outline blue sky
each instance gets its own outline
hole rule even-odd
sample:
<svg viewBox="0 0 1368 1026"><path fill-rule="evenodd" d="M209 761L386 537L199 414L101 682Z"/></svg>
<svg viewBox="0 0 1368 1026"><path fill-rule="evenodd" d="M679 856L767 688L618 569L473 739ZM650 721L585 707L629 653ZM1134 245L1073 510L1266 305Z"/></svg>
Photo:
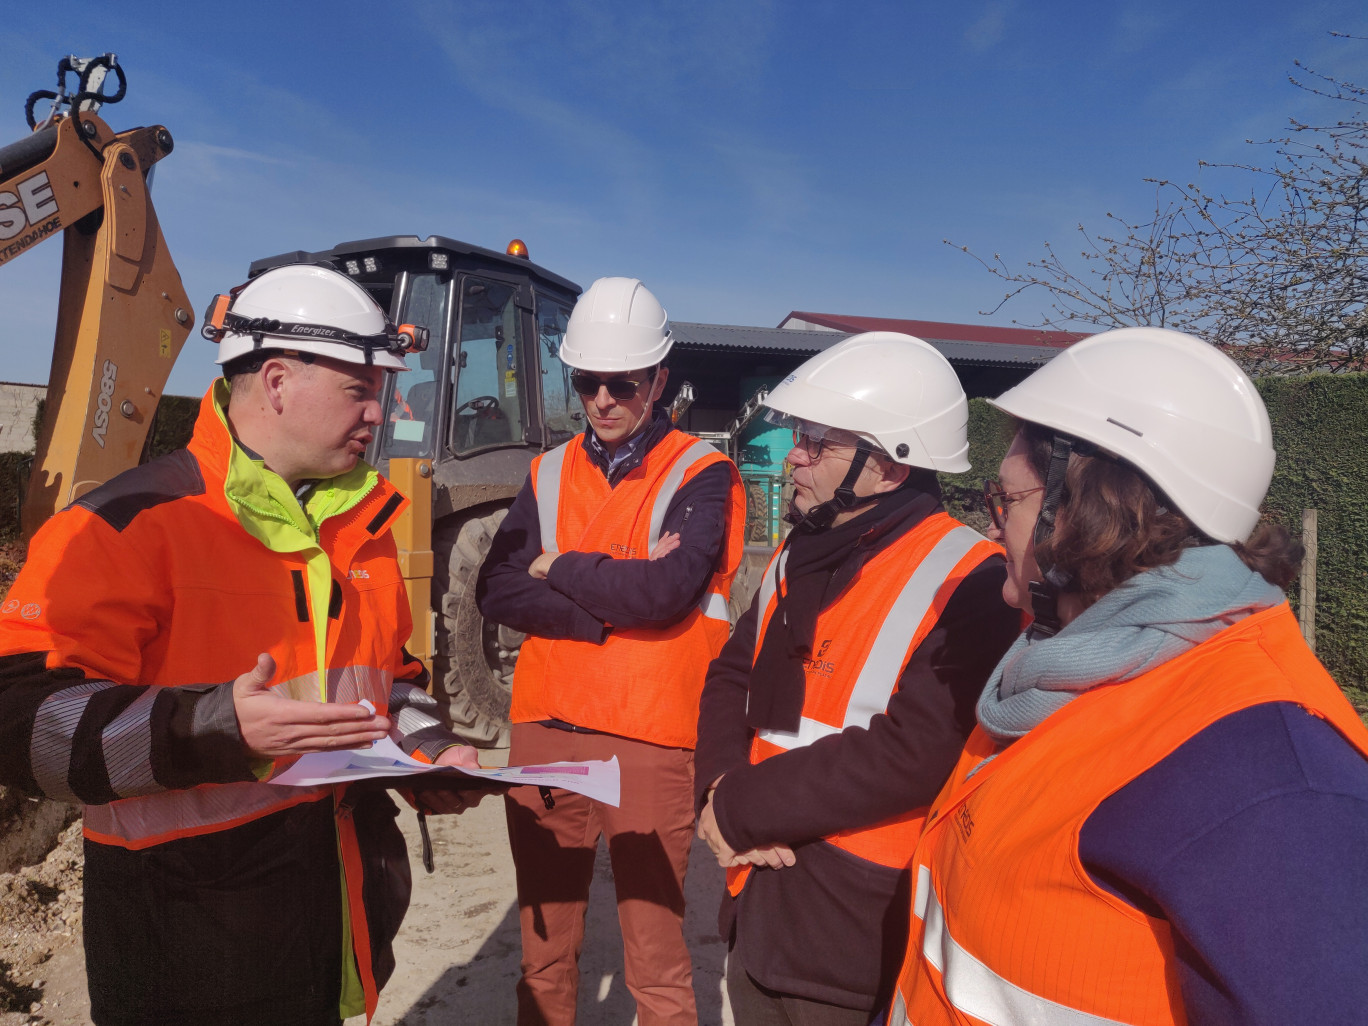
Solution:
<svg viewBox="0 0 1368 1026"><path fill-rule="evenodd" d="M616 0L335 3L77 3L62 6L10 4L0 45L0 142L23 136L22 101L32 89L51 88L59 57L116 51L129 77L129 98L102 111L114 129L164 123L178 143L156 172L153 199L198 316L211 295L242 281L252 258L388 234L443 234L499 250L514 236L526 239L534 260L584 285L607 273L642 277L677 320L773 325L792 309L999 324L1037 321L1046 297L1021 298L989 320L978 316L1002 295L1000 284L943 237L1020 266L1051 241L1068 254L1074 225L1153 210L1147 176L1192 180L1199 162L1255 158L1243 140L1278 133L1289 115L1315 117L1315 100L1287 84L1293 59L1368 84L1368 43L1330 39L1330 29L1368 36L1368 10L1361 1L1131 2L797 3L715 0L657 4ZM44 381L50 354L61 246L54 240L0 268L0 380ZM194 333L188 341L168 391L199 395L213 373L211 345Z"/></svg>

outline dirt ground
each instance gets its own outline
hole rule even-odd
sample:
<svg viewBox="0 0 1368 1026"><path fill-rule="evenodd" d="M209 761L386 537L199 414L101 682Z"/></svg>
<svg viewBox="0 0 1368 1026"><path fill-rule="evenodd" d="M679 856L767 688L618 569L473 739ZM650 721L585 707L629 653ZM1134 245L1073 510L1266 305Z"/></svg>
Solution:
<svg viewBox="0 0 1368 1026"><path fill-rule="evenodd" d="M63 823L71 818L72 809L47 802L38 815L9 821L7 839L48 837L53 826L61 829L57 845L41 861L12 873L0 874L0 1026L27 1024L81 1024L89 1021L80 934L82 907L80 822Z"/></svg>
<svg viewBox="0 0 1368 1026"><path fill-rule="evenodd" d="M489 798L461 816L429 818L436 865L431 877L423 872L416 816L406 810L399 819L409 841L414 878L413 901L395 945L399 968L382 994L373 1026L434 1026L456 1022L493 1026L514 1021L519 948L515 895L501 799ZM82 1026L90 1020L81 946L80 823L66 827L60 844L40 863L0 877L0 1026ZM635 1006L623 980L622 952L606 851L601 847L592 890L581 970L579 1021L586 1026L633 1023ZM702 1026L732 1024L723 982L724 944L716 935L716 912L724 878L706 847L696 840L686 887L686 931L694 960L694 984ZM485 764L499 763L506 752L487 752ZM364 1019L352 1019L347 1026L362 1026Z"/></svg>

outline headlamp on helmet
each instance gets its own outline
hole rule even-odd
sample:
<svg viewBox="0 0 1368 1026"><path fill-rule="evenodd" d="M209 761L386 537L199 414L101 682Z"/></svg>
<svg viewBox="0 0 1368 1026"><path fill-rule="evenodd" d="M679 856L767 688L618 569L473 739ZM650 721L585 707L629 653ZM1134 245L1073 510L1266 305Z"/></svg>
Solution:
<svg viewBox="0 0 1368 1026"><path fill-rule="evenodd" d="M382 332L364 335L326 325L284 321L267 317L246 317L233 312L234 302L248 282L222 294L214 295L202 321L201 334L208 341L219 343L229 334L250 335L253 340L253 350L301 348L305 351L311 351L310 343L322 343L352 347L361 351L366 365L374 364L374 352L390 353L401 358L411 353L426 352L429 342L429 328L420 325L403 324L396 327L386 320ZM304 343L300 347L290 343Z"/></svg>

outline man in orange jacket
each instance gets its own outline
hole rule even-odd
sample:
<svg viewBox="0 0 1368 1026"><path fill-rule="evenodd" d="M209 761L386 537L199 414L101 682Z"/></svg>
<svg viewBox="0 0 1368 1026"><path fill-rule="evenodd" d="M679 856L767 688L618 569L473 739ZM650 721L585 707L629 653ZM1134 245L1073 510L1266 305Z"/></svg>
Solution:
<svg viewBox="0 0 1368 1026"><path fill-rule="evenodd" d="M559 790L545 806L536 791L509 794L506 801L518 887L523 946L522 978L518 987L519 1023L567 1026L574 1022L585 911L598 840L605 835L616 882L628 988L636 999L641 1026L696 1023L690 956L682 937L683 883L693 828L693 753L698 700L706 667L728 635L727 595L741 555L745 505L738 472L718 450L673 428L667 416L651 409L663 390L671 338L665 312L652 294L635 278L597 280L574 307L560 351L589 422L584 434L541 456L499 529L478 582L477 599L486 618L529 633L515 666L510 763L618 758L623 796L618 809Z"/></svg>
<svg viewBox="0 0 1368 1026"><path fill-rule="evenodd" d="M206 331L218 341L225 376L205 396L190 445L89 492L39 530L0 614L0 781L31 793L83 804L85 841L85 943L92 1018L104 1024L323 1024L374 1011L378 990L394 967L390 944L408 903L406 848L384 791L272 785L269 778L301 754L365 746L388 734L414 757L443 764L474 765L474 754L435 720L422 666L402 650L412 624L389 528L406 500L359 458L381 418L378 396L386 371L404 369L403 339L365 292L337 271L303 265L275 269L215 303Z"/></svg>
<svg viewBox="0 0 1368 1026"><path fill-rule="evenodd" d="M906 335L878 331L848 338L808 361L769 394L770 418L792 426L793 530L772 562L755 599L708 675L700 707L698 753L699 832L729 872L719 931L729 941L728 995L737 1024L863 1026L890 996L905 941L910 862L925 809L948 775L973 722L973 703L995 661L1016 633L1019 618L999 597L1004 574L1000 549L943 511L936 471L967 471L966 399L953 369L932 346Z"/></svg>

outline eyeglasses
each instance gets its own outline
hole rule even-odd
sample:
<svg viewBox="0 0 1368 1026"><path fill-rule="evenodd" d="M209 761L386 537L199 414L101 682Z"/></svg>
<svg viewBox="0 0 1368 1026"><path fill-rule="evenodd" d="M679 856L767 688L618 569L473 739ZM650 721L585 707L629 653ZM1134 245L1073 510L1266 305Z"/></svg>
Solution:
<svg viewBox="0 0 1368 1026"><path fill-rule="evenodd" d="M1009 493L1003 490L1001 483L994 479L985 479L983 485L983 495L993 526L998 530L1004 530L1010 507L1027 496L1045 490L1044 486Z"/></svg>
<svg viewBox="0 0 1368 1026"><path fill-rule="evenodd" d="M839 429L801 420L794 419L791 426L793 448L802 450L810 461L817 462L826 447L848 449L852 449L862 443L873 453L882 453L878 447L854 434Z"/></svg>
<svg viewBox="0 0 1368 1026"><path fill-rule="evenodd" d="M820 458L825 442L824 438L820 436L815 437L802 430L797 425L792 428L792 447L803 451L808 459L815 462Z"/></svg>
<svg viewBox="0 0 1368 1026"><path fill-rule="evenodd" d="M602 379L592 374L580 372L571 375L570 382L573 388L578 394L587 398L597 395L601 387L606 387L610 396L621 403L636 397L644 381L618 377Z"/></svg>

